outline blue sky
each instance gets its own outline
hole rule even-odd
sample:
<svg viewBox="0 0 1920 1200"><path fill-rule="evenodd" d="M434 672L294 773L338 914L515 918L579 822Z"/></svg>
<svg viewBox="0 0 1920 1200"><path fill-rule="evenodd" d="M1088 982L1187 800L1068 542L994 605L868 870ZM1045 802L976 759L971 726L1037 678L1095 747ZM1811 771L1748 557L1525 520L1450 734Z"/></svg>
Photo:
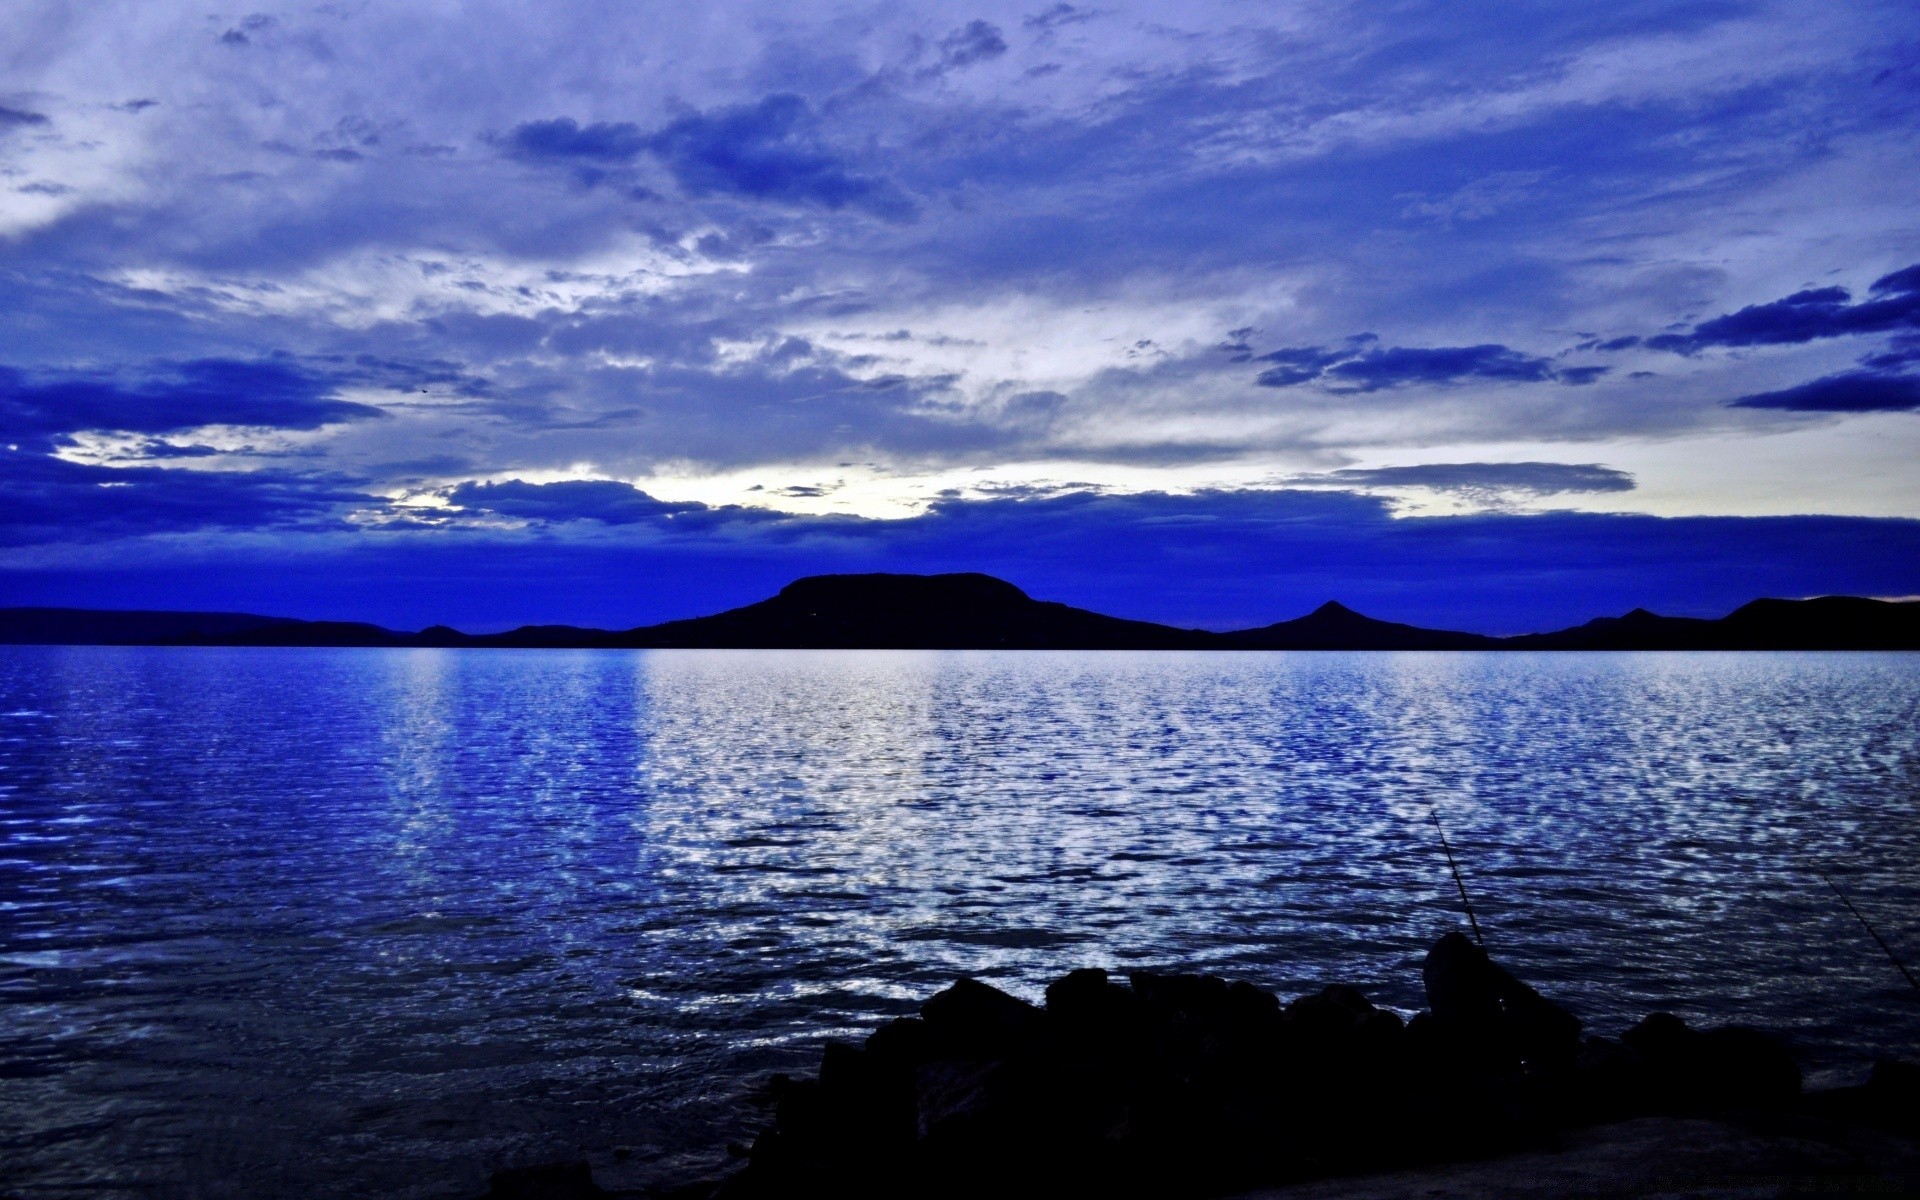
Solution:
<svg viewBox="0 0 1920 1200"><path fill-rule="evenodd" d="M1920 11L1904 3L940 5L301 4L217 12L165 3L22 3L0 35L0 602L221 607L478 628L560 619L619 625L707 611L816 570L988 569L1043 595L1131 615L1217 626L1273 621L1334 596L1383 616L1506 632L1633 607L1712 614L1759 594L1920 594Z"/></svg>

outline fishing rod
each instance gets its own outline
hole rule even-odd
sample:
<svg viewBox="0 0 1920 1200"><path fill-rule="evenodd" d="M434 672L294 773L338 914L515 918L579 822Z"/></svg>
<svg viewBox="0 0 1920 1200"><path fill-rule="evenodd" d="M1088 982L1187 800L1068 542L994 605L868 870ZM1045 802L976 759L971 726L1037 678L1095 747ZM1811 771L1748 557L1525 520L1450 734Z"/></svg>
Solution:
<svg viewBox="0 0 1920 1200"><path fill-rule="evenodd" d="M1435 828L1476 941L1484 950L1484 941L1460 873L1435 809L1429 807L1429 818ZM1920 984L1915 987L1920 990ZM1910 975L1909 982L1913 982Z"/></svg>
<svg viewBox="0 0 1920 1200"><path fill-rule="evenodd" d="M1814 873L1828 886L1878 945L1916 993L1920 995L1920 983L1873 926L1859 911L1845 894L1824 871L1814 869Z"/></svg>

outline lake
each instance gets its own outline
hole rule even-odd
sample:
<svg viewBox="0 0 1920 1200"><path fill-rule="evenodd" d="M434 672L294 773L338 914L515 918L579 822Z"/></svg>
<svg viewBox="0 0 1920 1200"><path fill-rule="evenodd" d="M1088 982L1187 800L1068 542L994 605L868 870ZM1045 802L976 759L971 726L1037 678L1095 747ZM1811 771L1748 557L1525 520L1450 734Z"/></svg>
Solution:
<svg viewBox="0 0 1920 1200"><path fill-rule="evenodd" d="M539 651L0 647L0 1188L21 1197L477 1196L492 1167L584 1155L610 1187L717 1169L760 1119L747 1094L770 1070L810 1071L826 1036L856 1036L966 973L1035 999L1046 981L1076 965L1204 970L1294 994L1338 979L1405 1013L1420 1006L1418 961L1435 936L1465 924L1428 812L1440 814L1494 956L1609 1035L1655 1008L1785 1030L1818 1080L1855 1080L1875 1053L1920 1047L1920 1002L1813 870L1824 868L1911 963L1920 949L1920 654L1716 654Z"/></svg>

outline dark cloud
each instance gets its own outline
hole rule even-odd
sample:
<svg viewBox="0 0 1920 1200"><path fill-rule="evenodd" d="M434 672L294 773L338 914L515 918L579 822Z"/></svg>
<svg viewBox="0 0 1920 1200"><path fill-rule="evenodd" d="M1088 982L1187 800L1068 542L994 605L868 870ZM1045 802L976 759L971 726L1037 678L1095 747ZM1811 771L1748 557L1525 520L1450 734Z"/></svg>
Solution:
<svg viewBox="0 0 1920 1200"><path fill-rule="evenodd" d="M140 446L137 452L139 458L149 460L204 458L216 457L225 452L213 447L199 444L179 445L162 441L149 439Z"/></svg>
<svg viewBox="0 0 1920 1200"><path fill-rule="evenodd" d="M510 153L521 159L620 164L631 162L648 148L648 137L637 125L627 122L581 125L571 118L562 118L528 122L514 128L504 140Z"/></svg>
<svg viewBox="0 0 1920 1200"><path fill-rule="evenodd" d="M858 173L819 140L815 114L802 96L779 92L752 103L691 113L649 133L631 122L580 124L569 117L535 121L516 126L501 140L510 155L523 160L568 165L588 184L600 182L611 169L630 166L647 154L667 166L684 191L695 196L726 194L836 209L852 208L895 219L912 216L915 207L898 187L879 177Z"/></svg>
<svg viewBox="0 0 1920 1200"><path fill-rule="evenodd" d="M1038 13L1024 18L1023 25L1031 29L1048 32L1066 25L1092 20L1098 14L1068 3L1059 2Z"/></svg>
<svg viewBox="0 0 1920 1200"><path fill-rule="evenodd" d="M1814 412L1876 412L1920 410L1920 375L1893 374L1869 370L1860 370L1840 373L1781 390L1745 396L1730 402L1733 407Z"/></svg>
<svg viewBox="0 0 1920 1200"><path fill-rule="evenodd" d="M610 480L583 480L536 484L511 480L498 483L464 483L446 492L448 500L457 507L487 511L509 517L542 522L589 520L613 526L649 523L687 514L706 513L709 507L696 503L672 503L658 500L629 484Z"/></svg>
<svg viewBox="0 0 1920 1200"><path fill-rule="evenodd" d="M1902 295L1920 293L1920 264L1916 264L1883 276L1873 282L1869 289L1871 294L1885 294Z"/></svg>
<svg viewBox="0 0 1920 1200"><path fill-rule="evenodd" d="M379 408L335 398L335 382L282 362L204 359L162 367L139 376L70 373L32 374L0 366L0 441L46 446L58 435L93 430L157 434L216 424L308 430L329 424L384 416Z"/></svg>
<svg viewBox="0 0 1920 1200"><path fill-rule="evenodd" d="M153 468L105 468L72 463L49 456L0 448L0 545L17 546L53 542L80 543L143 535L186 533L212 529L267 531L345 529L344 514L348 507L381 502L338 477L269 470L241 472Z"/></svg>
<svg viewBox="0 0 1920 1200"><path fill-rule="evenodd" d="M1874 371L1887 372L1920 368L1920 339L1905 339L1896 341L1890 349L1864 357L1860 361L1860 365Z"/></svg>
<svg viewBox="0 0 1920 1200"><path fill-rule="evenodd" d="M1540 462L1512 463L1441 463L1382 468L1337 470L1314 478L1352 487L1421 487L1456 493L1520 492L1542 495L1632 491L1636 484L1632 474L1598 464L1571 464Z"/></svg>
<svg viewBox="0 0 1920 1200"><path fill-rule="evenodd" d="M957 68L998 57L1007 51L1007 44L998 27L984 20L976 19L948 34L940 43L942 66Z"/></svg>
<svg viewBox="0 0 1920 1200"><path fill-rule="evenodd" d="M1648 337L1646 346L1688 355L1706 347L1793 344L1841 336L1920 328L1920 264L1881 277L1869 287L1869 298L1856 304L1846 288L1832 287L1804 290L1768 303L1750 306L1696 325L1691 331Z"/></svg>
<svg viewBox="0 0 1920 1200"><path fill-rule="evenodd" d="M1529 355L1495 343L1454 347L1380 347L1372 345L1373 335L1360 335L1343 346L1286 348L1259 356L1260 360L1280 364L1261 373L1256 380L1259 385L1278 388L1318 381L1335 391L1370 392L1413 384L1447 385L1470 380L1525 382L1553 381L1571 385L1589 384L1609 369L1603 366L1557 368L1550 359Z"/></svg>
<svg viewBox="0 0 1920 1200"><path fill-rule="evenodd" d="M1255 381L1262 387L1287 387L1317 379L1332 365L1351 360L1362 351L1351 339L1349 345L1342 347L1311 347L1285 348L1259 356L1259 360L1279 364L1262 372ZM1371 335L1360 335L1361 339L1371 340Z"/></svg>
<svg viewBox="0 0 1920 1200"><path fill-rule="evenodd" d="M276 22L273 17L263 14L252 14L243 18L237 25L226 30L219 39L225 45L244 46L251 43L251 35L259 33L273 26Z"/></svg>
<svg viewBox="0 0 1920 1200"><path fill-rule="evenodd" d="M41 113L16 109L0 106L0 132L16 128L51 125L50 119Z"/></svg>
<svg viewBox="0 0 1920 1200"><path fill-rule="evenodd" d="M1553 377L1559 382L1574 386L1581 386L1593 383L1610 371L1611 367L1595 365L1558 368Z"/></svg>
<svg viewBox="0 0 1920 1200"><path fill-rule="evenodd" d="M651 135L646 146L667 165L681 186L694 195L723 193L837 209L856 208L896 220L913 215L913 204L896 186L880 178L857 173L821 145L813 133L814 116L802 96L784 93L766 96L757 103L709 110L680 118Z"/></svg>

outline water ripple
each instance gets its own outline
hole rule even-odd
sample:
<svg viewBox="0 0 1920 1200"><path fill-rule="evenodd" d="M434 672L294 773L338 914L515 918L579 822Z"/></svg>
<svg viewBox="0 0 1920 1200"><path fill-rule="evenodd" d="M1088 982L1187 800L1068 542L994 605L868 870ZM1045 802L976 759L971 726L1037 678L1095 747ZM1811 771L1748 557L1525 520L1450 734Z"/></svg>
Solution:
<svg viewBox="0 0 1920 1200"><path fill-rule="evenodd" d="M1843 1072L1874 1051L1915 1052L1920 1014L1897 975L1807 868L1828 868L1902 952L1920 959L1920 655L1125 654L601 652L0 648L0 1149L19 1195L466 1196L492 1165L588 1153L610 1183L628 1185L712 1163L752 1122L747 1090L766 1071L810 1066L822 1037L861 1031L965 972L1027 994L1072 965L1206 969L1293 993L1343 978L1406 1010L1418 1005L1419 954L1461 917L1427 814L1440 812L1496 953L1607 1032L1658 1006L1710 1021L1732 1015L1789 1030L1815 1065Z"/></svg>

